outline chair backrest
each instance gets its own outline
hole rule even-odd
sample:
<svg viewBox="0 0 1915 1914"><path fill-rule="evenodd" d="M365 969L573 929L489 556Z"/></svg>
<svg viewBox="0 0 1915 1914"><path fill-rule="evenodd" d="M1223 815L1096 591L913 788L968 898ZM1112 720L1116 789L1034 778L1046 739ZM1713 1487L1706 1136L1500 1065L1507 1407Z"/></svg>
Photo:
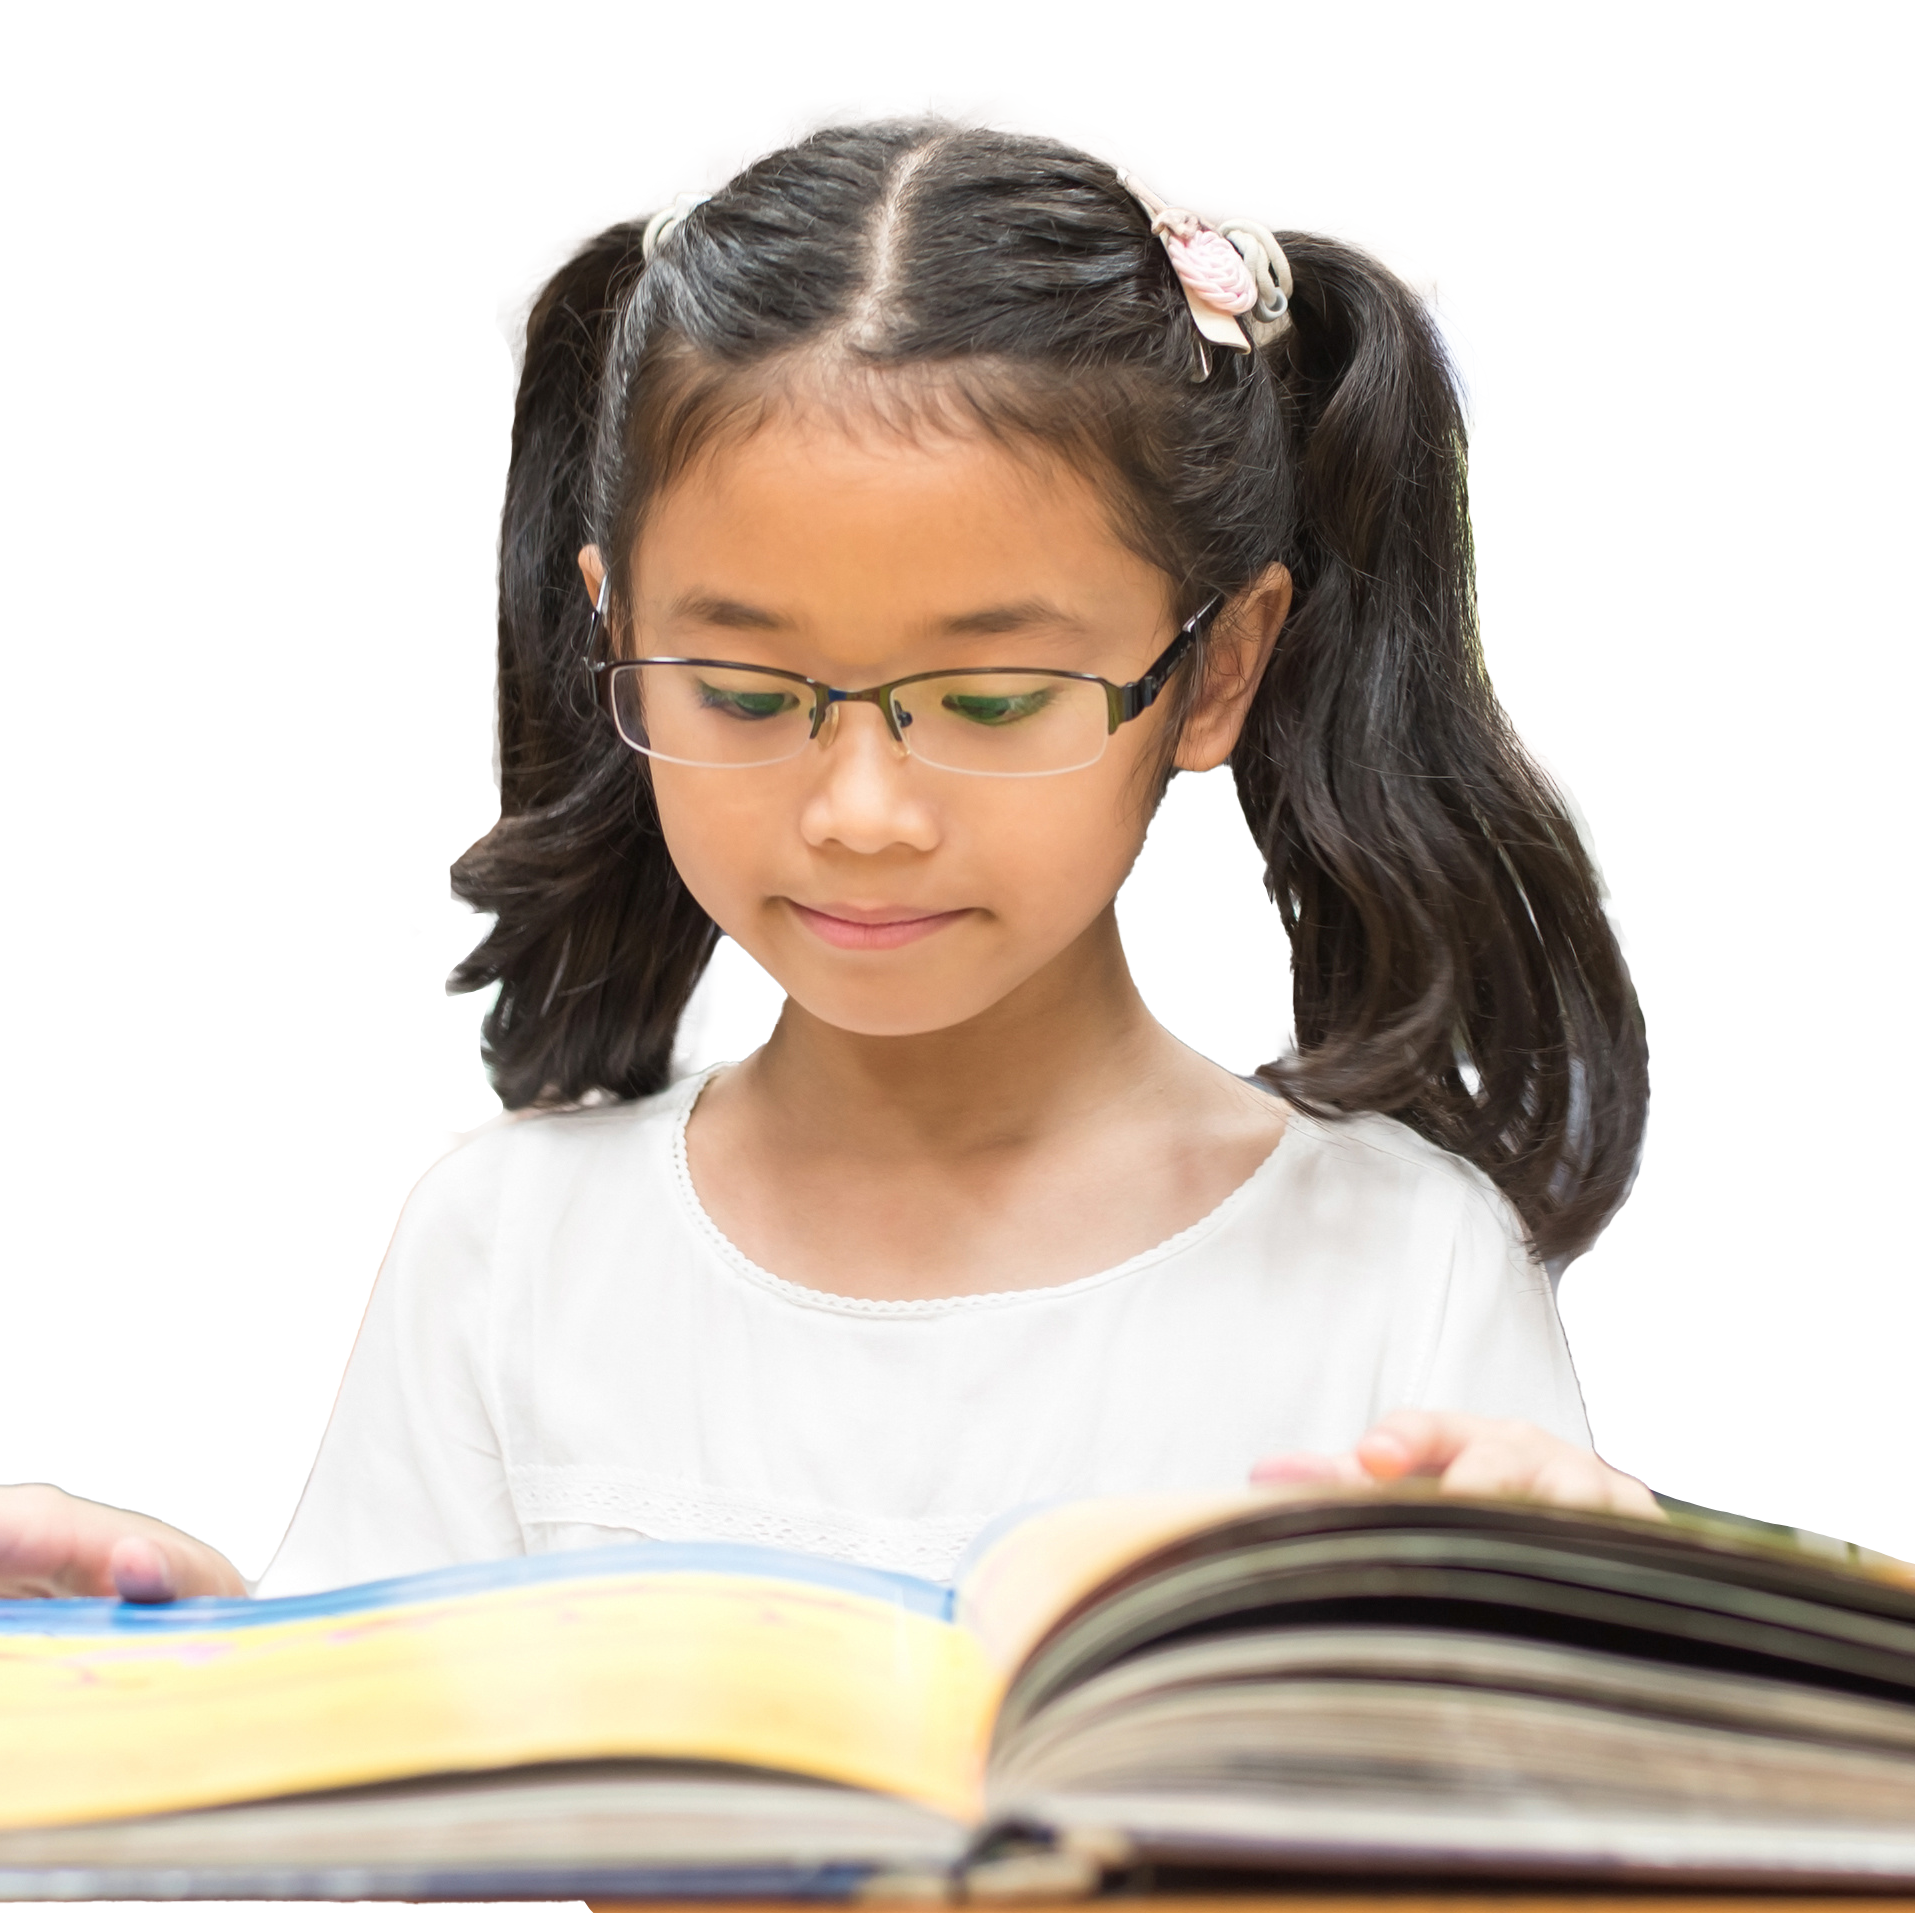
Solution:
<svg viewBox="0 0 1915 1914"><path fill-rule="evenodd" d="M1588 1290L1562 1313L1598 1452L1667 1497L1788 1523L1801 1538L1845 1547L1851 1535L1806 1120L1776 1046L1741 986L1674 930L1623 904L1610 904L1609 921L1649 1047L1656 1117L1639 1193L1593 1252ZM1242 961L1256 932L1256 897L1249 891L1199 891L1162 900L1128 921L1123 939L1143 998L1167 1028L1218 1062L1250 1076ZM1267 1043L1283 1045L1283 951L1274 946L1263 1015Z"/></svg>
<svg viewBox="0 0 1915 1914"><path fill-rule="evenodd" d="M361 1073L365 1035L348 985L360 943L351 904L314 858L307 863L246 835L158 830L143 835L31 832L0 878L0 1075L69 1081L322 1081Z"/></svg>

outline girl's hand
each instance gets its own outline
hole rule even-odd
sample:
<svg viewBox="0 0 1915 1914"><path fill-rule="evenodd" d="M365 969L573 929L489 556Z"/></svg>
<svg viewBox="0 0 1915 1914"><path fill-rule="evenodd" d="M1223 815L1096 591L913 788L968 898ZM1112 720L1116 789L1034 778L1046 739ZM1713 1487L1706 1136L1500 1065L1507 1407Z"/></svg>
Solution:
<svg viewBox="0 0 1915 1914"><path fill-rule="evenodd" d="M1527 1500L1568 1508L1590 1509L1659 1520L1663 1514L1645 1484L1610 1467L1596 1455L1523 1422L1496 1420L1455 1412L1401 1410L1378 1422L1348 1454L1332 1457L1293 1453L1264 1459L1252 1469L1253 1482L1326 1482L1364 1485L1413 1477L1436 1478L1443 1492L1479 1497Z"/></svg>
<svg viewBox="0 0 1915 1914"><path fill-rule="evenodd" d="M214 1549L153 1518L70 1496L48 1484L0 1487L0 1597L116 1596L129 1601L160 1602L195 1595L245 1596L247 1589L234 1567Z"/></svg>

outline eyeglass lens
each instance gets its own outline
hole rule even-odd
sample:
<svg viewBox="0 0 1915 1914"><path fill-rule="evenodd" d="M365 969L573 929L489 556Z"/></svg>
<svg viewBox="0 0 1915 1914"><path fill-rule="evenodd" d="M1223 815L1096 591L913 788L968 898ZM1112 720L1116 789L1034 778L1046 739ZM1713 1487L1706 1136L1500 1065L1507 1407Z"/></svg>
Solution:
<svg viewBox="0 0 1915 1914"><path fill-rule="evenodd" d="M971 774L1011 776L1043 775L1084 767L1101 757L1109 733L1108 700L1102 684L1039 672L960 673L904 684L892 696L895 719L909 751L926 764ZM779 762L797 756L810 740L814 694L802 683L750 668L703 664L629 662L612 669L612 706L620 734L634 749L668 761L707 767L745 767Z"/></svg>

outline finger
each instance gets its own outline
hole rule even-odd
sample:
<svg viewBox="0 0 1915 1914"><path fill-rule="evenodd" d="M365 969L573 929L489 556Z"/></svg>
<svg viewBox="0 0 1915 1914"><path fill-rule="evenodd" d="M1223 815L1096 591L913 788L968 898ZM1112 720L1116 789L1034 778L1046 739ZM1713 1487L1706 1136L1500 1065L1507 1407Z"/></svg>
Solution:
<svg viewBox="0 0 1915 1914"><path fill-rule="evenodd" d="M162 1603L174 1600L178 1594L178 1576L165 1551L157 1542L147 1536L125 1536L113 1545L109 1558L109 1573L121 1600L138 1603Z"/></svg>
<svg viewBox="0 0 1915 1914"><path fill-rule="evenodd" d="M1607 1465L1599 1456L1522 1424L1492 1425L1494 1432L1467 1449L1441 1478L1444 1493L1482 1498L1519 1499L1562 1508L1612 1512L1644 1519L1664 1519L1647 1486Z"/></svg>
<svg viewBox="0 0 1915 1914"><path fill-rule="evenodd" d="M76 1547L70 1499L46 1483L0 1486L0 1598L32 1598L105 1592L85 1583L83 1567L76 1569Z"/></svg>
<svg viewBox="0 0 1915 1914"><path fill-rule="evenodd" d="M1250 1480L1262 1483L1332 1483L1340 1485L1357 1485L1367 1480L1364 1468L1354 1455L1346 1454L1333 1457L1307 1452L1290 1452L1261 1459L1251 1467Z"/></svg>
<svg viewBox="0 0 1915 1914"><path fill-rule="evenodd" d="M1552 1458L1547 1450L1516 1435L1487 1434L1465 1448L1441 1474L1440 1485L1444 1493L1470 1497L1532 1499L1540 1472ZM1565 1470L1574 1473L1576 1451L1566 1451Z"/></svg>
<svg viewBox="0 0 1915 1914"><path fill-rule="evenodd" d="M1567 1508L1585 1508L1653 1520L1667 1520L1649 1489L1637 1479L1618 1471L1590 1452L1571 1451L1564 1455L1551 1457L1537 1473L1530 1492L1534 1499Z"/></svg>
<svg viewBox="0 0 1915 1914"><path fill-rule="evenodd" d="M1357 1443L1355 1452L1365 1469L1377 1479L1394 1480L1413 1475L1440 1475L1474 1442L1496 1426L1487 1419L1454 1412L1399 1410L1381 1420Z"/></svg>

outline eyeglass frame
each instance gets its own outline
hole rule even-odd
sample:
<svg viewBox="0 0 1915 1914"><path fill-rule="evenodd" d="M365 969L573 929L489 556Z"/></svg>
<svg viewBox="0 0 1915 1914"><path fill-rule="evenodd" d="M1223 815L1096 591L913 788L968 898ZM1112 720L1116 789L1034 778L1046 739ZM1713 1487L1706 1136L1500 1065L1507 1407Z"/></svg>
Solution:
<svg viewBox="0 0 1915 1914"><path fill-rule="evenodd" d="M587 635L586 658L598 702L612 722L621 742L650 758L619 731L612 689L616 672L650 664L743 670L803 685L813 694L813 712L807 742L815 741L834 707L846 703L869 703L879 708L894 741L910 752L891 697L902 687L918 682L963 676L1063 678L1102 686L1107 699L1107 738L1150 708L1224 603L1223 594L1216 595L1180 627L1166 647L1138 679L1120 685L1093 673L1030 667L960 667L914 673L863 690L846 690L802 674L778 668L705 657L667 657L624 659L595 657L609 606L611 578L608 570L602 582ZM712 765L699 768L752 769L763 765Z"/></svg>

